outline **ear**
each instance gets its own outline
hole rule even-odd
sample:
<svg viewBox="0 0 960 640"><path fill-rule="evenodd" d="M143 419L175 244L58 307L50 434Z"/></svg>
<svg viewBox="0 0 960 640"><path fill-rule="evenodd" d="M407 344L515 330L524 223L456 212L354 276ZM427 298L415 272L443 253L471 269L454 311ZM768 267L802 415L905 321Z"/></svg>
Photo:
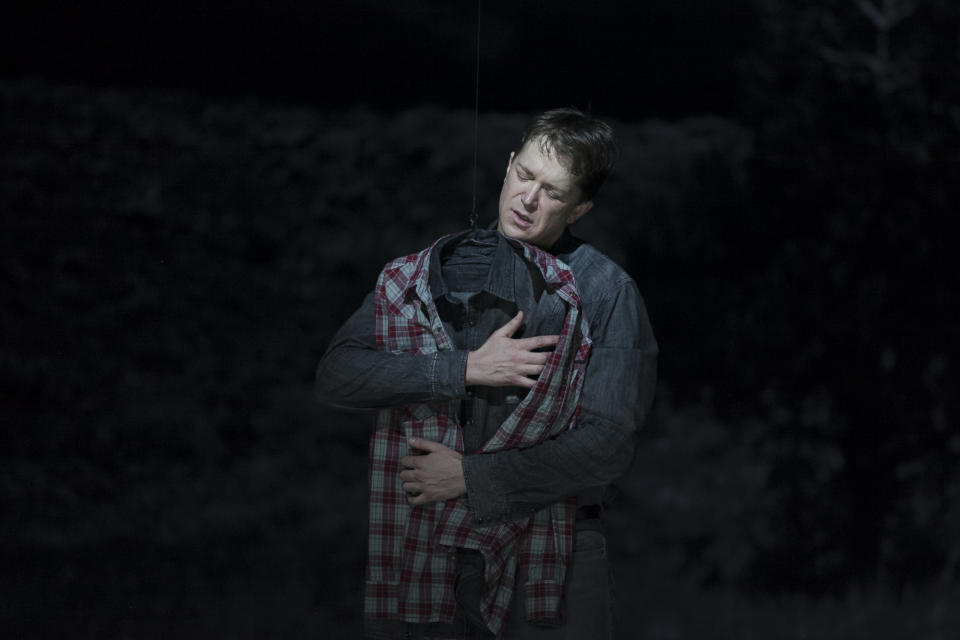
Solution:
<svg viewBox="0 0 960 640"><path fill-rule="evenodd" d="M512 165L513 160L515 156L515 152L511 152L509 157L508 162L505 173L505 181L508 176Z"/></svg>
<svg viewBox="0 0 960 640"><path fill-rule="evenodd" d="M593 206L593 201L586 201L578 204L574 208L567 216L567 225L572 224L575 222L588 212Z"/></svg>

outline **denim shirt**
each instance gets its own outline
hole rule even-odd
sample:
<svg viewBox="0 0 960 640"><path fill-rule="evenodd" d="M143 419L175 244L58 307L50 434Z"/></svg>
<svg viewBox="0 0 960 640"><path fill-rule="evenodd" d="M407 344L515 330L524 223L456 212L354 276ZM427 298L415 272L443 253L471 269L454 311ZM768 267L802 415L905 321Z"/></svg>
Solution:
<svg viewBox="0 0 960 640"><path fill-rule="evenodd" d="M372 292L334 337L317 370L316 391L320 401L343 408L376 409L410 403L460 399L464 443L463 470L472 517L476 523L491 523L528 516L544 507L574 494L583 505L600 503L605 487L625 473L633 458L637 434L652 406L658 349L642 299L632 278L602 253L566 232L550 251L573 271L594 342L582 390L579 426L539 445L487 454L472 453L491 437L527 391L518 387L465 387L466 355L482 346L490 335L509 321L521 309L525 310L525 322L514 338L558 333L564 317L555 298L533 290L526 264L501 237L483 288L470 296L456 295L447 285L440 260L432 260L430 289L446 329L457 349L425 355L387 353L376 349ZM434 251L443 252L444 241ZM446 280L457 280L448 271Z"/></svg>

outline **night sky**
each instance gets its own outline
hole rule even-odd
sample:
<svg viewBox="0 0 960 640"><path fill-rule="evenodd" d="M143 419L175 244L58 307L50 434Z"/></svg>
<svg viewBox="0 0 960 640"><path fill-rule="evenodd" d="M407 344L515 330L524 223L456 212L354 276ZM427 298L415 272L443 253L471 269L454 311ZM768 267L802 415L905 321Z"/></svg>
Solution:
<svg viewBox="0 0 960 640"><path fill-rule="evenodd" d="M1 32L4 76L37 75L57 80L105 86L182 88L208 95L261 97L339 107L363 104L379 109L426 104L473 109L475 99L478 3L459 1L364 0L328 2L203 0L195 2L49 2L44 0L6 9ZM606 2L585 10L582 3L566 1L513 2L482 0L480 7L480 106L481 110L525 111L569 104L622 118L667 117L701 113L734 114L738 107L738 61L759 36L757 13L746 0L719 3L702 0L679 2Z"/></svg>

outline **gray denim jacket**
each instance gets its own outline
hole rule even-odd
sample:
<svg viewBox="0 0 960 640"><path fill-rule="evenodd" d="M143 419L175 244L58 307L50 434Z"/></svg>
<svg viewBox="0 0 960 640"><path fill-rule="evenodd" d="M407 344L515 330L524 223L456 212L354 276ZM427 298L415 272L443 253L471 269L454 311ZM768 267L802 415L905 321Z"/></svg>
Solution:
<svg viewBox="0 0 960 640"><path fill-rule="evenodd" d="M632 278L605 255L566 232L550 252L572 268L590 327L593 346L585 377L578 427L536 446L487 454L472 453L493 434L527 391L518 387L464 387L467 355L512 318L520 308L526 312L524 325L514 338L558 333L564 316L557 300L532 289L527 263L500 237L497 255L482 290L465 301L448 290L437 258L431 260L431 291L455 350L425 355L395 354L377 350L374 334L374 313L372 292L336 334L317 368L316 393L325 404L352 409L377 409L415 402L460 399L465 450L463 466L472 518L479 523L492 523L526 516L569 495L577 495L580 504L599 504L606 486L622 475L632 462L638 430L644 422L653 400L658 349L643 301ZM439 243L432 258L440 255L445 243Z"/></svg>

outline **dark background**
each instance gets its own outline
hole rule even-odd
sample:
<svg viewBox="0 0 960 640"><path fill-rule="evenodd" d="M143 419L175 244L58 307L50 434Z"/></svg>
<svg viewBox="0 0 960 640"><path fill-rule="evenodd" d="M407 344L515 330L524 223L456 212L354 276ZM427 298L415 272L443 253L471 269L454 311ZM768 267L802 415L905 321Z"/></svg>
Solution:
<svg viewBox="0 0 960 640"><path fill-rule="evenodd" d="M370 289L382 263L467 224L475 179L480 218L492 220L505 161L530 113L562 104L590 108L617 128L622 157L591 213L575 231L623 264L641 285L661 347L659 392L635 462L608 514L623 638L942 638L959 631L960 435L957 431L957 325L949 218L955 216L960 170L960 11L948 0L768 0L623 3L481 2L479 116L475 117L477 5L469 2L353 2L32 3L5 9L0 24L0 505L0 624L12 637L355 637L359 624L365 529L365 456L371 416L321 408L311 398L312 370L334 331ZM473 175L475 120L479 130L477 176Z"/></svg>

